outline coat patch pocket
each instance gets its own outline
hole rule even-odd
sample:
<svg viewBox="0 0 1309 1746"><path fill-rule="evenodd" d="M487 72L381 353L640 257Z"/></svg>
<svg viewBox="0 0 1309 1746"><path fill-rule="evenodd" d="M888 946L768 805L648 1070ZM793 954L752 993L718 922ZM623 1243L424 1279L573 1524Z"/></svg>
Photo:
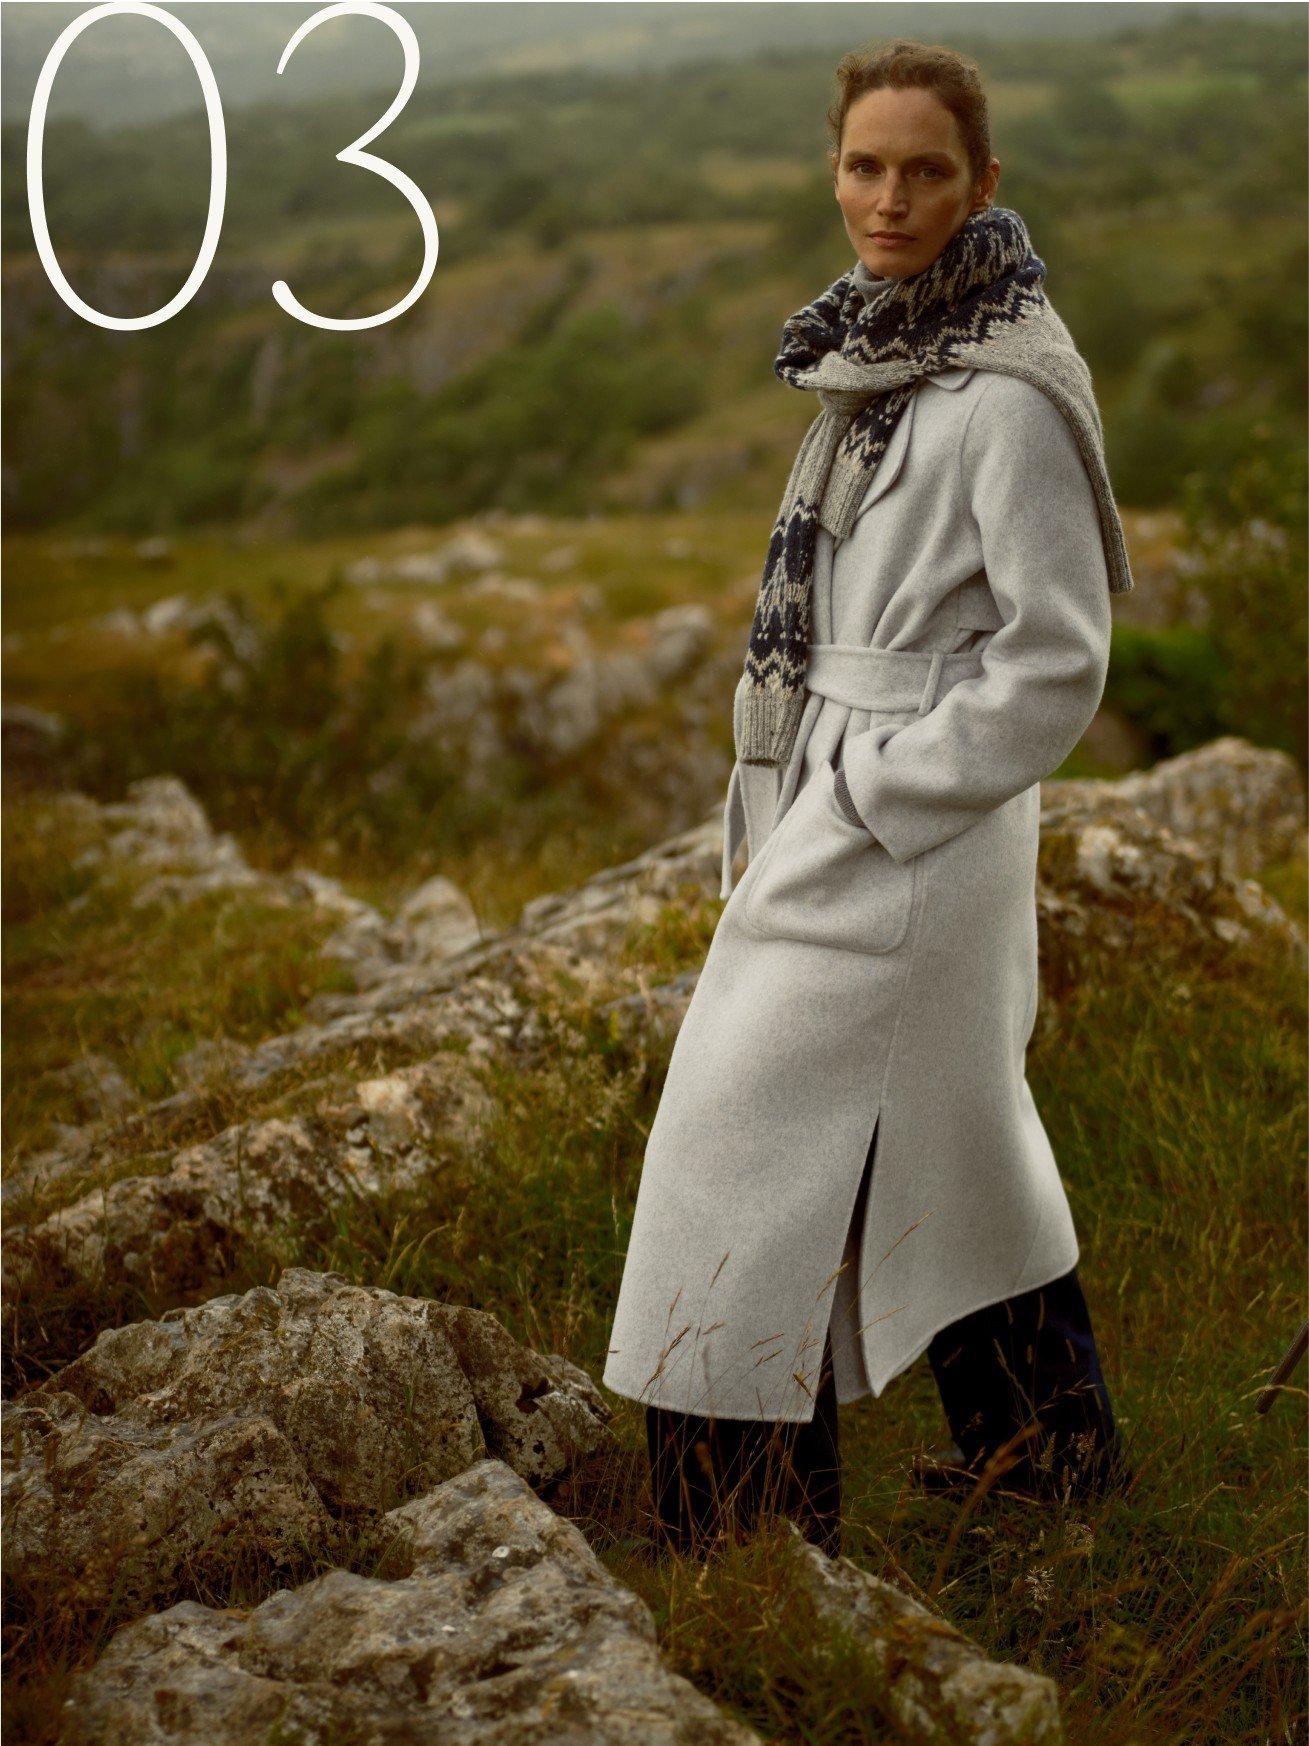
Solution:
<svg viewBox="0 0 1309 1746"><path fill-rule="evenodd" d="M917 858L898 863L870 832L847 819L834 795L835 770L826 761L804 785L762 848L743 910L743 922L758 936L873 954L895 950L907 935L914 898Z"/></svg>

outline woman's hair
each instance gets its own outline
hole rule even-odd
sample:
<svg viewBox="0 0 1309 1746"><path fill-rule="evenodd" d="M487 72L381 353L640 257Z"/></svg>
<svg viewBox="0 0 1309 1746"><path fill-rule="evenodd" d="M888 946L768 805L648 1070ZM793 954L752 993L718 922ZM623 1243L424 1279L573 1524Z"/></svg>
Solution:
<svg viewBox="0 0 1309 1746"><path fill-rule="evenodd" d="M841 91L827 111L827 124L833 153L839 152L845 117L852 104L868 91L881 88L917 88L931 91L956 118L974 183L985 173L992 155L988 103L977 64L957 51L938 45L929 45L898 37L883 48L851 51L842 58L835 73Z"/></svg>

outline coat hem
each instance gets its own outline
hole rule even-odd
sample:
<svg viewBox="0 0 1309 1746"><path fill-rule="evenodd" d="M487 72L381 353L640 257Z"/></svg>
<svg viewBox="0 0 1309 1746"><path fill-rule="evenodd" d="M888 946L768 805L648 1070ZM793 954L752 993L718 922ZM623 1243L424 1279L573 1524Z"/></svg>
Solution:
<svg viewBox="0 0 1309 1746"><path fill-rule="evenodd" d="M1028 1291L1041 1288L1061 1278L1079 1263L1081 1247L1074 1239L1073 1259L1029 1285L1024 1285L996 1294L987 1295L956 1316L952 1316L926 1337L912 1355L901 1363L879 1385L870 1378L870 1389L843 1399L838 1395L838 1405L846 1405L870 1395L879 1399L890 1383L907 1370L922 1357L936 1336L957 1321Z"/></svg>
<svg viewBox="0 0 1309 1746"><path fill-rule="evenodd" d="M986 1295L956 1316L952 1316L926 1336L914 1352L906 1358L879 1384L870 1377L868 1386L848 1395L837 1394L837 1405L846 1406L867 1398L879 1399L891 1382L908 1370L925 1354L933 1339L956 1321L1002 1302L1023 1292L1043 1287L1062 1277L1079 1263L1081 1246L1075 1240L1073 1259L1030 1285ZM810 1423L813 1416L813 1408L806 1419L794 1414L780 1414L761 1421L757 1416L726 1412L691 1416L711 1417L715 1419L754 1423ZM656 1407L685 1413L687 1409L675 1403L642 1394L634 1395L607 1382L602 1375L602 1384L612 1393L631 1400L644 1407Z"/></svg>

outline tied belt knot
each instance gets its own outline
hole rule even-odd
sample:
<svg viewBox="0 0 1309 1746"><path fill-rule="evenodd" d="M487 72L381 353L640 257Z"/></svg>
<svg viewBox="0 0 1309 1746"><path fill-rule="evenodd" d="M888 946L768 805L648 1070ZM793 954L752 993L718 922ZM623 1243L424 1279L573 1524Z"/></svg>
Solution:
<svg viewBox="0 0 1309 1746"><path fill-rule="evenodd" d="M969 650L953 653L884 649L834 643L810 643L807 648L805 682L807 695L802 718L775 802L778 813L789 805L800 770L810 730L824 699L871 715L912 711L920 716L929 712L946 692L962 680L982 674L981 652ZM734 765L725 805L720 897L728 897L732 889L732 864L747 827L740 760ZM751 769L751 777L775 774L767 766Z"/></svg>

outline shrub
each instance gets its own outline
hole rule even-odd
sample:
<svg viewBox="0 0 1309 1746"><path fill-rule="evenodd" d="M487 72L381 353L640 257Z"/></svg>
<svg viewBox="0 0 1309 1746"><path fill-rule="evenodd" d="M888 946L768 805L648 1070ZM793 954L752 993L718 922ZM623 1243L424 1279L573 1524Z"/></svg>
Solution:
<svg viewBox="0 0 1309 1746"><path fill-rule="evenodd" d="M1153 758L1163 758L1196 746L1230 730L1220 708L1221 659L1208 631L1188 625L1157 630L1126 624L1115 627L1104 702L1132 722L1147 738Z"/></svg>
<svg viewBox="0 0 1309 1746"><path fill-rule="evenodd" d="M1230 468L1194 470L1185 480L1181 505L1192 554L1191 583L1207 607L1208 634L1215 656L1215 710L1225 727L1263 745L1281 748L1305 765L1309 715L1306 705L1306 578L1309 549L1309 462L1302 444L1287 444L1265 424L1255 425L1244 456Z"/></svg>

